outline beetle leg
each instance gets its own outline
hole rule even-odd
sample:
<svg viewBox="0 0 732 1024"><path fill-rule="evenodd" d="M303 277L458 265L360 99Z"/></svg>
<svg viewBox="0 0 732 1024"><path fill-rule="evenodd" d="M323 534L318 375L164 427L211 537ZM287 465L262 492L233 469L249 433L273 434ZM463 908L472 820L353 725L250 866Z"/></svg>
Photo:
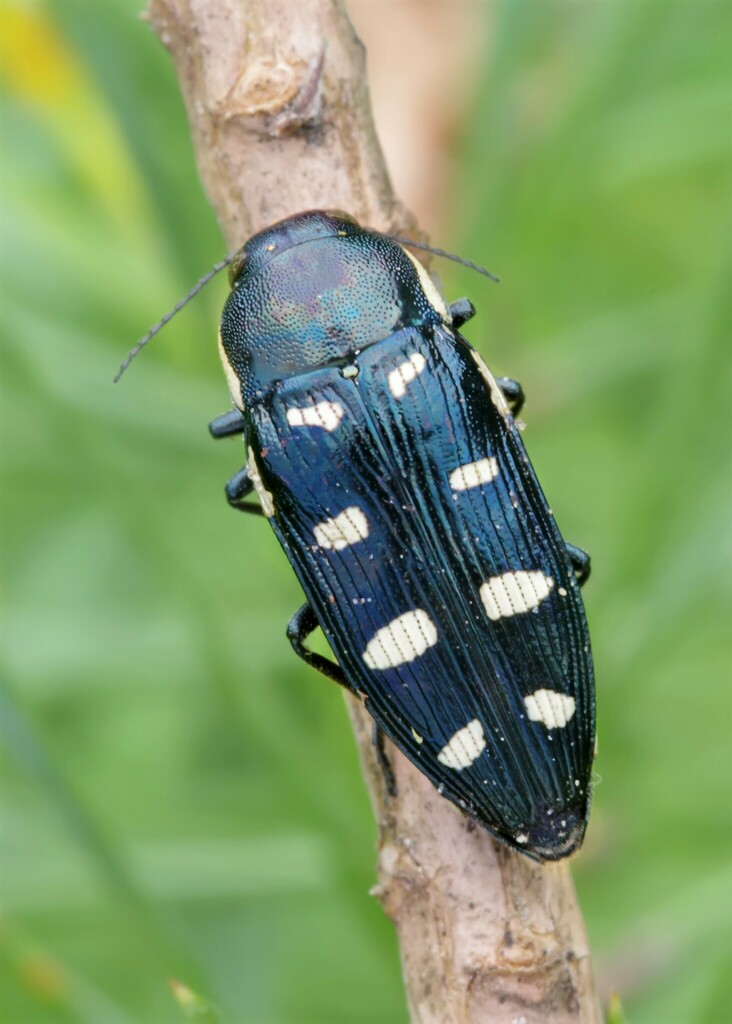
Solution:
<svg viewBox="0 0 732 1024"><path fill-rule="evenodd" d="M385 745L385 734L375 720L372 727L372 741L374 746L378 764L382 772L387 793L390 797L395 798L398 792L395 778L391 763L386 752Z"/></svg>
<svg viewBox="0 0 732 1024"><path fill-rule="evenodd" d="M476 311L471 301L467 298L462 298L449 305L449 310L452 321L452 326L456 328L460 327L474 316Z"/></svg>
<svg viewBox="0 0 732 1024"><path fill-rule="evenodd" d="M309 665L313 667L332 680L350 690L342 669L337 663L310 650L304 646L304 641L319 625L310 603L305 603L293 616L287 627L287 637L297 655ZM372 738L378 763L383 775L387 792L392 798L397 795L396 783L392 767L385 749L384 741L385 735L374 720Z"/></svg>
<svg viewBox="0 0 732 1024"><path fill-rule="evenodd" d="M244 432L245 428L245 422L243 414L237 409L235 409L218 416L209 423L209 430L212 436L216 439L230 436Z"/></svg>
<svg viewBox="0 0 732 1024"><path fill-rule="evenodd" d="M513 379L504 377L495 379L508 404L514 417L519 415L523 407L525 400L524 392L521 384Z"/></svg>
<svg viewBox="0 0 732 1024"><path fill-rule="evenodd" d="M260 505L245 503L245 498L253 491L253 484L249 477L247 465L245 466L230 479L225 486L225 493L227 501L232 508L244 512L263 516L263 511Z"/></svg>
<svg viewBox="0 0 732 1024"><path fill-rule="evenodd" d="M565 547L576 575L577 581L581 588L588 579L591 572L591 559L589 554L582 549L574 545L565 542Z"/></svg>
<svg viewBox="0 0 732 1024"><path fill-rule="evenodd" d="M319 625L314 611L309 603L305 603L292 617L287 627L286 634L296 654L309 665L315 668L330 679L348 689L352 690L347 681L341 667L335 662L330 659L310 650L304 646L304 641Z"/></svg>

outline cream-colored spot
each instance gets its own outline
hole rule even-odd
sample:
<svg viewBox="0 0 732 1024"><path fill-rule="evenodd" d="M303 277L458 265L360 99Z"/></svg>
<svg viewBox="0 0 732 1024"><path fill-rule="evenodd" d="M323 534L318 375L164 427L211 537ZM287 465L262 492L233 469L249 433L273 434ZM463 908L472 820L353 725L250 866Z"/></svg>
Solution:
<svg viewBox="0 0 732 1024"><path fill-rule="evenodd" d="M241 388L241 383L226 354L223 344L220 329L218 335L218 348L228 387L233 401L237 408L243 411L244 407L244 403Z"/></svg>
<svg viewBox="0 0 732 1024"><path fill-rule="evenodd" d="M559 587L558 590L558 594L562 597L566 597L568 592L567 591L564 587Z"/></svg>
<svg viewBox="0 0 732 1024"><path fill-rule="evenodd" d="M420 283L427 299L430 304L438 313L445 324L452 324L452 318L446 303L439 291L435 283L421 262L410 252L406 248L402 247L405 253L415 267Z"/></svg>
<svg viewBox="0 0 732 1024"><path fill-rule="evenodd" d="M498 463L496 457L490 457L461 465L450 474L449 481L451 488L456 491L462 491L489 483L495 479L499 471Z"/></svg>
<svg viewBox="0 0 732 1024"><path fill-rule="evenodd" d="M537 607L549 594L554 584L553 579L539 571L515 571L491 578L480 587L480 597L489 618L493 621L526 612Z"/></svg>
<svg viewBox="0 0 732 1024"><path fill-rule="evenodd" d="M509 416L510 410L502 391L486 364L478 352L471 350L471 355L485 381L488 385L491 396L492 402L504 417Z"/></svg>
<svg viewBox="0 0 732 1024"><path fill-rule="evenodd" d="M250 445L248 449L248 459L247 474L254 487L264 513L268 517L272 517L275 511L274 507L273 496L264 486L256 463L253 450Z"/></svg>
<svg viewBox="0 0 732 1024"><path fill-rule="evenodd" d="M387 382L391 394L396 398L401 398L406 394L407 386L425 369L426 363L425 357L420 353L414 353L402 364L388 374Z"/></svg>
<svg viewBox="0 0 732 1024"><path fill-rule="evenodd" d="M326 520L315 527L314 532L315 540L320 548L339 551L369 537L369 523L363 511L355 505L347 508L337 516Z"/></svg>
<svg viewBox="0 0 732 1024"><path fill-rule="evenodd" d="M415 728L411 728L411 730L413 737L418 744L423 744L423 736L416 732Z"/></svg>
<svg viewBox="0 0 732 1024"><path fill-rule="evenodd" d="M546 689L540 689L523 699L530 720L543 723L548 729L563 728L571 719L575 712L575 699L571 696Z"/></svg>
<svg viewBox="0 0 732 1024"><path fill-rule="evenodd" d="M524 844L528 842L528 835L524 833L519 833L515 835L515 841L520 844Z"/></svg>
<svg viewBox="0 0 732 1024"><path fill-rule="evenodd" d="M311 426L320 427L330 432L337 428L344 414L344 408L340 403L324 401L311 406L301 407L292 407L287 409L287 421L290 426Z"/></svg>
<svg viewBox="0 0 732 1024"><path fill-rule="evenodd" d="M484 751L486 744L482 723L478 719L474 719L461 729L457 731L436 757L439 762L449 768L459 770L469 767L480 755Z"/></svg>
<svg viewBox="0 0 732 1024"><path fill-rule="evenodd" d="M369 642L362 656L365 663L369 668L381 670L395 667L413 660L437 643L437 629L425 611L417 609L401 615L379 630Z"/></svg>

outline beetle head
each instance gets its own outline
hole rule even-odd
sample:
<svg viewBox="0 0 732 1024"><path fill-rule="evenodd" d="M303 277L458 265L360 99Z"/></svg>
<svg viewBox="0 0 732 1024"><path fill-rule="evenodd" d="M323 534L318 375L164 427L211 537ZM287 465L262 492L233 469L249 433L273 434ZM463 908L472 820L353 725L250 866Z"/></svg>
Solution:
<svg viewBox="0 0 732 1024"><path fill-rule="evenodd" d="M230 385L235 375L244 406L259 399L275 382L350 359L354 354L406 327L449 322L449 312L426 271L402 246L374 232L361 228L353 218L341 212L309 211L282 221L253 236L233 258L230 274L232 290L223 313L221 327L222 356ZM239 397L235 388L231 388L236 402Z"/></svg>

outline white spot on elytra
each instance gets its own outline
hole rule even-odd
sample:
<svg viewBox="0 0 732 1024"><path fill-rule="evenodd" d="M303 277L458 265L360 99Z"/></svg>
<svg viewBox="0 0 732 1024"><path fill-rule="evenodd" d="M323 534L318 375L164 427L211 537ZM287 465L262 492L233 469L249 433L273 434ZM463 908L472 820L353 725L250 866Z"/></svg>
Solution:
<svg viewBox="0 0 732 1024"><path fill-rule="evenodd" d="M520 844L524 844L528 842L528 835L524 833L518 833L515 837L516 842Z"/></svg>
<svg viewBox="0 0 732 1024"><path fill-rule="evenodd" d="M519 570L491 578L480 587L480 596L488 617L493 621L525 612L537 607L549 594L554 584L553 579L539 571L527 571Z"/></svg>
<svg viewBox="0 0 732 1024"><path fill-rule="evenodd" d="M485 381L488 385L490 391L492 402L504 417L508 416L510 411L504 395L485 362L477 351L471 350L471 355Z"/></svg>
<svg viewBox="0 0 732 1024"><path fill-rule="evenodd" d="M422 744L423 742L423 738L419 733L418 734L414 728L410 728L413 736L415 740L418 744Z"/></svg>
<svg viewBox="0 0 732 1024"><path fill-rule="evenodd" d="M559 587L558 590L558 594L563 597L566 597L568 592L567 591L564 587Z"/></svg>
<svg viewBox="0 0 732 1024"><path fill-rule="evenodd" d="M490 457L461 465L451 473L449 479L450 487L456 491L463 491L493 481L498 474L499 469L496 457Z"/></svg>
<svg viewBox="0 0 732 1024"><path fill-rule="evenodd" d="M340 403L324 401L311 406L301 407L292 407L287 409L287 421L290 426L313 426L320 427L330 432L337 428L344 414L344 408Z"/></svg>
<svg viewBox="0 0 732 1024"><path fill-rule="evenodd" d="M387 382L391 394L396 398L402 398L406 393L407 385L413 381L426 367L425 357L420 353L413 353L408 359L388 374Z"/></svg>
<svg viewBox="0 0 732 1024"><path fill-rule="evenodd" d="M325 520L314 528L314 535L316 542L320 548L338 551L367 538L369 534L369 523L363 511L356 506L350 506L335 517Z"/></svg>
<svg viewBox="0 0 732 1024"><path fill-rule="evenodd" d="M368 668L380 670L392 668L413 660L437 643L437 629L425 611L417 609L403 614L378 631L368 643L362 657Z"/></svg>
<svg viewBox="0 0 732 1024"><path fill-rule="evenodd" d="M457 731L439 753L436 760L450 769L461 770L470 766L480 755L484 751L486 744L482 723L478 719L474 719L461 729Z"/></svg>
<svg viewBox="0 0 732 1024"><path fill-rule="evenodd" d="M523 699L530 720L541 722L549 729L562 728L570 721L575 712L575 699L571 696L546 689L540 689Z"/></svg>
<svg viewBox="0 0 732 1024"><path fill-rule="evenodd" d="M248 447L248 457L247 474L254 487L264 513L268 517L272 517L275 511L274 507L273 496L264 486L256 463L252 446Z"/></svg>

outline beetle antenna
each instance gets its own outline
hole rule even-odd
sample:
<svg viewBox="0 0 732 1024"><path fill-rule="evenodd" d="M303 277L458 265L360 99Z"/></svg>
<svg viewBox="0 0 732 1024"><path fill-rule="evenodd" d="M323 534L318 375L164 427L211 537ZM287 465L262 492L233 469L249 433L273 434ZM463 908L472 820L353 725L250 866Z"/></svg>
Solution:
<svg viewBox="0 0 732 1024"><path fill-rule="evenodd" d="M213 277L230 264L236 254L236 251L229 254L214 265L210 271L204 275L178 303L168 312L135 344L121 364L114 378L114 383L118 382L130 364L155 335L207 285Z"/></svg>
<svg viewBox="0 0 732 1024"><path fill-rule="evenodd" d="M484 267L457 255L435 247L403 237L390 234L384 232L374 231L374 233L406 246L422 250L447 259L462 265L479 273L497 284L501 279L492 273Z"/></svg>

